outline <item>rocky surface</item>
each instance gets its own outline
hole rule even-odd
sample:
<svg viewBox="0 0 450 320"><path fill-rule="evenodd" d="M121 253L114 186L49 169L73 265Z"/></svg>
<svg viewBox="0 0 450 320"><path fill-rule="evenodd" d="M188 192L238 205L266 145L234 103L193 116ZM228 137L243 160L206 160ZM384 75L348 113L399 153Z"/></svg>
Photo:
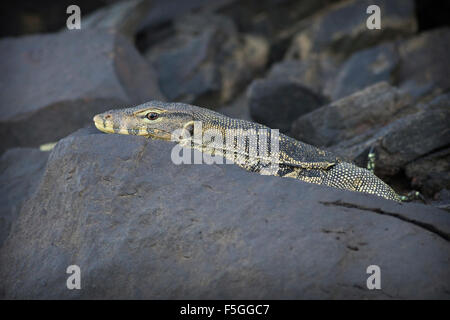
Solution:
<svg viewBox="0 0 450 320"><path fill-rule="evenodd" d="M156 82L156 75L151 67L141 56L128 40L119 35L97 30L87 30L52 34L0 39L0 55L2 62L0 66L0 109L0 152L11 146L36 146L42 143L57 140L90 122L94 114L105 110L145 101L155 98L163 99Z"/></svg>
<svg viewBox="0 0 450 320"><path fill-rule="evenodd" d="M248 105L248 98L246 93L244 92L234 100L228 104L217 110L219 112L229 117L234 118L242 119L250 121L253 121L252 116L251 118L250 111Z"/></svg>
<svg viewBox="0 0 450 320"><path fill-rule="evenodd" d="M376 174L383 176L393 176L404 170L413 187L431 196L443 188L448 188L450 181L448 177L448 164L446 164L446 154L444 149L450 145L450 130L448 125L450 121L450 96L448 94L439 96L427 103L420 105L420 111L400 118L394 121L377 131L373 131L339 143L329 149L346 155L362 166L367 160L367 152L372 147L377 155ZM419 173L418 168L424 169Z"/></svg>
<svg viewBox="0 0 450 320"><path fill-rule="evenodd" d="M253 119L272 128L278 128L281 132L285 132L289 131L291 125L292 119L295 119L316 109L325 102L324 98L301 84L301 82L285 77L269 77L269 78L253 81L248 90L248 96L250 112Z"/></svg>
<svg viewBox="0 0 450 320"><path fill-rule="evenodd" d="M391 1L385 0L376 2L381 12L381 29L377 30L371 30L367 28L366 21L369 16L366 12L368 7L374 3L369 0L353 0L339 2L319 13L309 21L309 26L295 36L288 52L288 57L303 59L307 59L314 56L329 55L335 56L340 59L344 58L354 52L374 45L379 42L398 38L405 35L413 34L417 28L417 24L414 9L414 2L411 0L405 0Z"/></svg>
<svg viewBox="0 0 450 320"><path fill-rule="evenodd" d="M409 163L405 165L405 173L407 177L411 179L412 186L417 189L421 189L423 193L431 197L432 196L437 197L437 192L447 189L450 189L450 148L445 148L447 149L436 151L422 157L418 157Z"/></svg>
<svg viewBox="0 0 450 320"><path fill-rule="evenodd" d="M448 91L450 84L446 75L447 70L450 70L450 64L446 58L450 53L450 28L441 28L412 36L405 40L388 42L363 50L357 51L340 65L336 64L331 75L319 77L320 81L324 82L322 93L327 95L331 100L335 100L362 89L379 81L385 81L400 87L419 100L423 97ZM306 69L311 73L320 75L320 73L314 72L314 68L310 67Z"/></svg>
<svg viewBox="0 0 450 320"><path fill-rule="evenodd" d="M162 91L169 100L176 100L213 107L230 101L258 71L264 67L267 61L268 53L268 44L264 39L256 36L238 34L233 21L224 16L208 14L185 15L175 22L175 35L169 38L159 45L151 48L146 54L147 58L152 62L159 75L159 83Z"/></svg>
<svg viewBox="0 0 450 320"><path fill-rule="evenodd" d="M265 38L269 42L270 48L270 54L269 61L274 62L280 60L284 55L290 44L292 37L301 30L305 28L305 19L324 8L333 2L333 0L304 0L300 1L284 0L243 0L238 1L231 1L219 8L219 12L232 18L236 23L239 29L246 33L255 34Z"/></svg>
<svg viewBox="0 0 450 320"><path fill-rule="evenodd" d="M397 298L449 298L450 284L450 217L447 212L419 204L400 204L372 196L305 183L291 179L253 174L232 165L174 165L170 160L172 143L130 136L106 135L92 129L81 131L60 141L50 155L47 166L37 190L25 204L0 252L0 268L1 294L2 298L141 298L225 298L290 298ZM379 264L382 274L382 290L366 290L366 267ZM66 285L66 268L73 263L81 267L81 290L67 290Z"/></svg>
<svg viewBox="0 0 450 320"><path fill-rule="evenodd" d="M407 108L410 101L409 95L394 87L385 82L381 82L363 90L324 106L304 115L296 120L292 126L292 133L295 138L304 142L319 146L328 147L343 141L365 133L368 131L373 131L382 127L391 121L394 115Z"/></svg>
<svg viewBox="0 0 450 320"><path fill-rule="evenodd" d="M82 22L82 29L105 29L111 31L118 32L132 39L133 39L139 28L141 28L143 22L148 17L148 13L151 8L158 5L149 0L130 0L128 1L120 1L108 6L95 11L92 13L83 17ZM65 32L68 29L64 28Z"/></svg>
<svg viewBox="0 0 450 320"><path fill-rule="evenodd" d="M450 64L448 57L450 54L450 28L446 27L428 31L404 41L399 47L399 53L401 61L396 74L397 80L402 86L407 89L416 96L424 96L428 94L445 92L450 89L450 81L448 75L450 68Z"/></svg>
<svg viewBox="0 0 450 320"><path fill-rule="evenodd" d="M37 149L29 148L13 148L4 153L0 158L0 216L0 248L9 234L13 222L18 218L20 210L23 204L36 189L44 171L49 152L42 152Z"/></svg>
<svg viewBox="0 0 450 320"><path fill-rule="evenodd" d="M139 27L139 32L143 32L142 36L146 38L150 38L152 37L151 33L163 26L170 24L176 19L190 13L195 12L209 13L214 12L222 7L236 2L236 0L192 0L188 1L182 0L174 0L170 1L164 0L150 0L151 8L146 12L147 16L142 21Z"/></svg>
<svg viewBox="0 0 450 320"><path fill-rule="evenodd" d="M412 96L404 90L393 87L384 82L381 82L349 96L333 102L299 118L293 123L292 134L298 139L314 145L325 147L347 159L355 161L359 166L366 166L368 151L372 149L376 152L376 174L383 177L394 176L404 171L412 186L430 196L441 190L449 187L448 170L447 160L448 156L444 149L450 145L450 107L449 94L440 95L428 102L417 105L411 106Z"/></svg>
<svg viewBox="0 0 450 320"><path fill-rule="evenodd" d="M342 65L333 82L335 84L331 96L334 101L381 81L389 82L393 82L393 74L397 67L399 62L399 57L397 52L397 48L394 43L387 43L368 49L359 51L355 53Z"/></svg>

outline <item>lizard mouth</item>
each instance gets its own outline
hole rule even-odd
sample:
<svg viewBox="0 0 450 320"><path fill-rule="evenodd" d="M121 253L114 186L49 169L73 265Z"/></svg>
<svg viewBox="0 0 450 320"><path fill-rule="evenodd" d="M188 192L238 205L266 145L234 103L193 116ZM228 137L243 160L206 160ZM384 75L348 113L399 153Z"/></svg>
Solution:
<svg viewBox="0 0 450 320"><path fill-rule="evenodd" d="M95 125L97 129L103 132L108 133L114 133L112 126L108 126L105 120L98 115L96 115L93 119Z"/></svg>
<svg viewBox="0 0 450 320"><path fill-rule="evenodd" d="M172 134L169 132L163 130L157 129L144 129L146 133L145 135L156 139L165 140L169 141L172 140Z"/></svg>
<svg viewBox="0 0 450 320"><path fill-rule="evenodd" d="M113 124L105 119L99 115L96 115L93 119L95 125L97 129L103 132L108 133L120 133L118 128L114 128Z"/></svg>

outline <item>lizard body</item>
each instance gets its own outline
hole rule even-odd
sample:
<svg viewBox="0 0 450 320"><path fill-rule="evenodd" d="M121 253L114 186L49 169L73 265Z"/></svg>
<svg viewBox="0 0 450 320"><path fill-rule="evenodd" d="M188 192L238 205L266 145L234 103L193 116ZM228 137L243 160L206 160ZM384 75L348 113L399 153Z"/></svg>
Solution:
<svg viewBox="0 0 450 320"><path fill-rule="evenodd" d="M157 101L151 101L135 107L118 110L111 110L95 116L94 121L97 128L103 132L146 136L158 139L175 141L183 146L193 148L214 156L219 155L245 169L253 172L278 176L295 178L304 181L354 191L372 194L396 201L401 200L394 190L370 171L356 166L341 159L333 154L274 131L266 126L249 121L231 118L208 109L181 103L168 103ZM198 136L196 130L199 123L201 128Z"/></svg>

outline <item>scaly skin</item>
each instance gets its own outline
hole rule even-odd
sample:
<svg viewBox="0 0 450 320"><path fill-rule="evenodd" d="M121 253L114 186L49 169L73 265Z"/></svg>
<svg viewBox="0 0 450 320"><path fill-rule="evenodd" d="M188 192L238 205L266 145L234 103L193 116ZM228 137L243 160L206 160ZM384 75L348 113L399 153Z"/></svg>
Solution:
<svg viewBox="0 0 450 320"><path fill-rule="evenodd" d="M180 103L168 103L156 101L151 101L144 104L131 108L107 111L94 117L94 123L99 130L108 133L139 135L165 140L173 140L183 146L197 149L205 153L215 156L221 156L246 169L253 172L278 176L295 178L307 182L376 195L391 200L400 201L400 197L396 194L394 190L368 170L343 161L335 155L281 134L265 126L253 122L230 118L211 110ZM270 146L271 138L278 145L279 153L274 145ZM206 139L212 135L216 137L214 141ZM197 131L199 122L202 128ZM172 136L173 131L178 133Z"/></svg>

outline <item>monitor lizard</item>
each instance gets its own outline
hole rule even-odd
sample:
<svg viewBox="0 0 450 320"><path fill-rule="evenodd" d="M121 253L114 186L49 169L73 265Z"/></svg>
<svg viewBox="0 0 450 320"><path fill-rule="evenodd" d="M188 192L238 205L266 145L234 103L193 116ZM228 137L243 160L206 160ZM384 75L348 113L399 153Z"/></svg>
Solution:
<svg viewBox="0 0 450 320"><path fill-rule="evenodd" d="M182 146L192 148L214 156L220 156L229 160L248 171L278 176L295 178L306 182L375 195L395 201L401 201L401 197L388 185L380 179L371 171L352 164L329 152L299 141L271 129L266 126L249 121L228 117L212 110L182 103L172 103L156 101L152 101L130 108L112 110L96 115L93 119L96 127L101 131L108 133L139 135L157 139L175 141ZM196 126L201 128L200 136L197 135ZM207 132L209 139L203 139ZM275 165L275 170L269 169ZM274 140L277 144L271 145Z"/></svg>

